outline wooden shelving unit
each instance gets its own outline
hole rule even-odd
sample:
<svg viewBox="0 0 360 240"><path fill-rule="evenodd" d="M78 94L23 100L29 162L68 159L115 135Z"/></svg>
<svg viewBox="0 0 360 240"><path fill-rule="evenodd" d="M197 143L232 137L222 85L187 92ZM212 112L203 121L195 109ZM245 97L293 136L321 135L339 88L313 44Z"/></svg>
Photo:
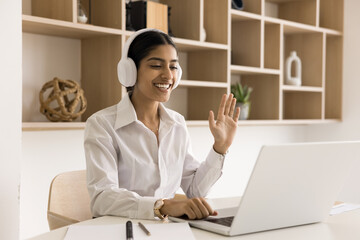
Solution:
<svg viewBox="0 0 360 240"><path fill-rule="evenodd" d="M186 67L178 90L174 91L174 100L169 104L186 117L188 125L193 126L206 125L209 109L217 110L221 94L230 92L230 85L239 80L253 88L250 119L239 123L244 126L261 125L314 124L341 121L342 61L343 0L244 0L244 10L231 9L231 0L159 0L158 2L171 6L171 27L180 56L180 63ZM116 104L124 95L125 91L118 82L116 68L125 40L133 33L125 30L125 0L92 1L91 12L91 24L82 24L77 22L77 0L31 0L31 14L23 14L23 32L77 39L81 39L81 84L88 100L88 109L82 117L82 122L71 123L23 122L23 130L74 129L84 128L84 121L93 113L103 108ZM295 50L302 61L302 87L284 85L284 65L287 55ZM204 29L207 37L204 42ZM83 6L88 7L85 0Z"/></svg>

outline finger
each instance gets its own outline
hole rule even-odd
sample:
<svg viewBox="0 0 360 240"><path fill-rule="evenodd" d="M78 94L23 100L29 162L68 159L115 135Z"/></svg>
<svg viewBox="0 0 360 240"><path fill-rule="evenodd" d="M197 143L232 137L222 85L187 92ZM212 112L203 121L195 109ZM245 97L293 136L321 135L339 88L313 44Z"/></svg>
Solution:
<svg viewBox="0 0 360 240"><path fill-rule="evenodd" d="M237 99L233 98L231 104L229 115L231 118L233 117L236 104L236 100Z"/></svg>
<svg viewBox="0 0 360 240"><path fill-rule="evenodd" d="M210 111L209 114L209 118L208 118L210 129L213 129L215 126L215 122L214 115L213 111Z"/></svg>
<svg viewBox="0 0 360 240"><path fill-rule="evenodd" d="M191 199L190 204L191 209L192 209L195 214L197 219L201 219L202 218L202 214L200 210L195 202L195 200L193 199Z"/></svg>
<svg viewBox="0 0 360 240"><path fill-rule="evenodd" d="M218 111L217 118L218 119L219 119L223 116L225 108L226 96L228 95L224 94L221 99L221 100Z"/></svg>
<svg viewBox="0 0 360 240"><path fill-rule="evenodd" d="M215 211L212 209L212 208L207 202L204 198L201 198L202 203L206 208L210 215L213 215Z"/></svg>
<svg viewBox="0 0 360 240"><path fill-rule="evenodd" d="M233 97L233 94L230 94L227 99L226 101L225 112L224 110L224 115L229 115L231 105Z"/></svg>
<svg viewBox="0 0 360 240"><path fill-rule="evenodd" d="M203 203L202 199L197 198L195 199L194 200L202 214L202 218L205 218L209 216L210 214L207 208Z"/></svg>
<svg viewBox="0 0 360 240"><path fill-rule="evenodd" d="M196 214L195 213L190 206L187 206L186 210L185 208L185 213L189 219L194 219L196 218Z"/></svg>
<svg viewBox="0 0 360 240"><path fill-rule="evenodd" d="M216 210L213 212L214 213L210 215L212 216L217 216L218 214L218 212Z"/></svg>
<svg viewBox="0 0 360 240"><path fill-rule="evenodd" d="M240 107L237 107L236 110L235 116L233 118L234 121L237 122L239 118L240 114Z"/></svg>

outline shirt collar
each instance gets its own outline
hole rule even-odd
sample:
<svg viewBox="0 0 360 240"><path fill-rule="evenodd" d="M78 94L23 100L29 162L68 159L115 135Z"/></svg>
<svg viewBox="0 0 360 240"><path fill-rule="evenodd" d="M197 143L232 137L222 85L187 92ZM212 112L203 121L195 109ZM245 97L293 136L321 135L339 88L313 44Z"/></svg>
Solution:
<svg viewBox="0 0 360 240"><path fill-rule="evenodd" d="M116 129L123 127L132 123L138 120L137 117L136 112L130 98L129 94L127 94L117 105L117 110L116 121L114 127ZM168 124L171 125L179 122L174 118L174 114L170 111L161 103L159 105L159 111L160 117L163 122Z"/></svg>

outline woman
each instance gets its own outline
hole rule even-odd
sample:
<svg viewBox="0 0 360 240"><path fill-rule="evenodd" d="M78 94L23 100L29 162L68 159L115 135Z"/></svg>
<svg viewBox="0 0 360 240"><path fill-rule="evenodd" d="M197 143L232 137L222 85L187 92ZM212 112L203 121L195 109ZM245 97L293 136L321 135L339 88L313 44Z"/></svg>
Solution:
<svg viewBox="0 0 360 240"><path fill-rule="evenodd" d="M200 164L193 156L191 152L191 144L184 117L177 113L164 107L162 103L168 101L172 91L179 83L181 76L181 69L178 62L178 55L175 45L169 36L155 29L143 29L133 34L125 44L122 58L118 66L118 73L120 82L127 87L129 93L116 105L97 112L87 120L85 131L85 148L87 168L88 188L91 199L91 205L93 216L113 215L134 218L152 219L156 216L163 220L167 215L176 216L186 215L191 219L198 219L217 214L209 205L204 198L210 188L221 175L225 154L232 142L236 131L239 108L234 115L236 101L232 95L222 97L216 122L213 111L209 112L209 124L211 132L214 137L214 144L210 151L206 160ZM180 186L189 198L182 200L173 200L174 195Z"/></svg>

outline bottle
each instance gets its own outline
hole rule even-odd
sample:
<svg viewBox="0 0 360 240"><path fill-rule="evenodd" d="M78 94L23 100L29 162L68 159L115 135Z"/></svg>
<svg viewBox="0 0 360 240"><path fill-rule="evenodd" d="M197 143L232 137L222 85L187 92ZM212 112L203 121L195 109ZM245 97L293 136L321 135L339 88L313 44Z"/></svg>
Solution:
<svg viewBox="0 0 360 240"><path fill-rule="evenodd" d="M290 56L286 59L285 70L285 84L290 85L301 86L302 81L301 79L301 75L302 67L300 58L297 56L296 51L291 51ZM294 63L295 71L295 76L291 76L292 70L291 68L294 61L295 65Z"/></svg>
<svg viewBox="0 0 360 240"><path fill-rule="evenodd" d="M88 19L88 17L86 11L83 6L81 2L81 0L77 0L78 14L77 19L79 23L87 23Z"/></svg>

